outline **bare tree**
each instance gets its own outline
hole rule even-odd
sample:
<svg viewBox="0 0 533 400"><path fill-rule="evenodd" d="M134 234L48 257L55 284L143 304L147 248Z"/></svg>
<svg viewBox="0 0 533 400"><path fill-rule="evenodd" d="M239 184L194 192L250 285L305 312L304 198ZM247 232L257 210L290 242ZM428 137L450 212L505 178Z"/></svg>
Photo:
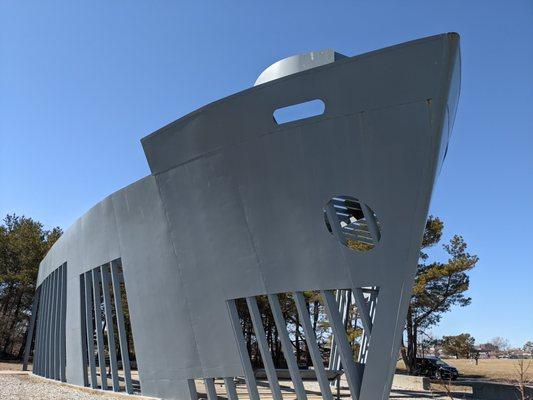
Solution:
<svg viewBox="0 0 533 400"><path fill-rule="evenodd" d="M529 379L528 372L531 366L531 359L526 363L525 359L520 359L515 366L515 377L514 383L517 387L520 394L520 400L532 400L530 396L526 394L526 386L532 383L531 379Z"/></svg>
<svg viewBox="0 0 533 400"><path fill-rule="evenodd" d="M507 339L502 337L494 337L490 342L492 345L496 347L498 352L503 352L508 350L509 348L509 343Z"/></svg>

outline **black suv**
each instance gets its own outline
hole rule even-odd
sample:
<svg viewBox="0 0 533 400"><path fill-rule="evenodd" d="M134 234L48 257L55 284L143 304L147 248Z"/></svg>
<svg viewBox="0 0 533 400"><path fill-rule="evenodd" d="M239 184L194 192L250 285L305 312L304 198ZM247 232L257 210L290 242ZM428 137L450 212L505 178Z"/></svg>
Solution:
<svg viewBox="0 0 533 400"><path fill-rule="evenodd" d="M459 375L458 370L454 367L447 364L438 357L427 357L423 358L417 358L416 365L417 374L426 376L437 379L448 379L455 380Z"/></svg>

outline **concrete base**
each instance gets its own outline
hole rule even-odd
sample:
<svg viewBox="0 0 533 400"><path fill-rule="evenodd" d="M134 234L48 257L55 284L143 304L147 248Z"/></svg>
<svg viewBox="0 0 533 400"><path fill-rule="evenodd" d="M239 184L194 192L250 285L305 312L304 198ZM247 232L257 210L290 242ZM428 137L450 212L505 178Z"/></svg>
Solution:
<svg viewBox="0 0 533 400"><path fill-rule="evenodd" d="M472 398L476 400L507 400L505 399L514 400L520 398L520 393L517 386L508 384L487 382L472 382L470 384L473 390L473 394ZM529 386L525 388L525 398L533 398L533 387Z"/></svg>
<svg viewBox="0 0 533 400"><path fill-rule="evenodd" d="M304 380L317 380L315 370L311 369L302 369L299 370L301 378ZM289 369L276 369L276 372L278 379L287 380L291 379ZM343 374L343 371L329 370L325 370L327 379L331 381L336 379ZM254 371L255 378L260 379L267 379L266 373L264 369L258 369Z"/></svg>
<svg viewBox="0 0 533 400"><path fill-rule="evenodd" d="M31 373L30 371L11 370L2 370L4 371L0 371L0 375L27 375Z"/></svg>
<svg viewBox="0 0 533 400"><path fill-rule="evenodd" d="M393 381L393 386L392 384L393 389L416 390L416 391L423 390L430 390L430 382L429 378L425 377L404 375L402 374L395 374Z"/></svg>

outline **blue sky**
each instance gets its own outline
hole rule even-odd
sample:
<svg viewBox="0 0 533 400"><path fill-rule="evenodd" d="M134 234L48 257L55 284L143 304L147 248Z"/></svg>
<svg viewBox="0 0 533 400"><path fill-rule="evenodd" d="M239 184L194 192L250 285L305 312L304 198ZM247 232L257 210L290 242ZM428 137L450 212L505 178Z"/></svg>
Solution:
<svg viewBox="0 0 533 400"><path fill-rule="evenodd" d="M457 232L465 237L471 252L479 255L481 261L471 275L472 306L450 312L433 332L438 335L470 332L480 343L495 336L507 337L514 346L533 339L533 238L531 227L533 211L533 1L442 1L379 2L380 6L361 2L233 2L129 1L54 2L5 0L0 5L0 216L9 213L26 214L48 225L66 228L79 216L106 195L150 173L138 140L168 123L205 104L251 86L263 68L284 57L313 50L332 48L346 55L354 55L417 38L450 31L462 34L462 91L457 117L448 155L432 200L431 212L446 221L446 239ZM443 253L437 249L433 253L439 258Z"/></svg>

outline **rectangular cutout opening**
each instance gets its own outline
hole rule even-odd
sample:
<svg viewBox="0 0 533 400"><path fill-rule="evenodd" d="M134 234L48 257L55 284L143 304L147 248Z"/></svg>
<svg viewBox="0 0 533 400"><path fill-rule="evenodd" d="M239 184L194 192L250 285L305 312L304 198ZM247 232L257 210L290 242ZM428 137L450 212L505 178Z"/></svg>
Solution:
<svg viewBox="0 0 533 400"><path fill-rule="evenodd" d="M325 105L323 101L319 99L313 100L288 106L276 109L273 114L275 122L279 125L302 120L318 116L324 114L325 109Z"/></svg>
<svg viewBox="0 0 533 400"><path fill-rule="evenodd" d="M86 384L94 388L99 388L117 391L124 391L131 394L140 391L129 313L126 290L124 282L121 260L117 259L86 272L80 275L80 296L82 316L81 326L85 371L84 370Z"/></svg>
<svg viewBox="0 0 533 400"><path fill-rule="evenodd" d="M347 375L351 396L359 393L368 351L378 292L378 287L363 287L363 288L281 293L266 296L261 295L243 299L229 300L230 308L235 310L236 318L232 323L237 327L236 340L241 341L243 356L252 369L251 374L255 380L268 382L274 399L279 387L283 393L287 380L291 389L304 395L311 392L310 381L318 381L323 398L332 399L332 385L341 374ZM257 325L260 320L261 326Z"/></svg>
<svg viewBox="0 0 533 400"><path fill-rule="evenodd" d="M66 369L66 298L67 264L64 263L48 275L43 281L39 287L38 291L39 301L38 311L34 323L36 326L35 345L33 361L33 373L51 379L65 381L66 377L65 373ZM33 338L29 337L30 345Z"/></svg>

